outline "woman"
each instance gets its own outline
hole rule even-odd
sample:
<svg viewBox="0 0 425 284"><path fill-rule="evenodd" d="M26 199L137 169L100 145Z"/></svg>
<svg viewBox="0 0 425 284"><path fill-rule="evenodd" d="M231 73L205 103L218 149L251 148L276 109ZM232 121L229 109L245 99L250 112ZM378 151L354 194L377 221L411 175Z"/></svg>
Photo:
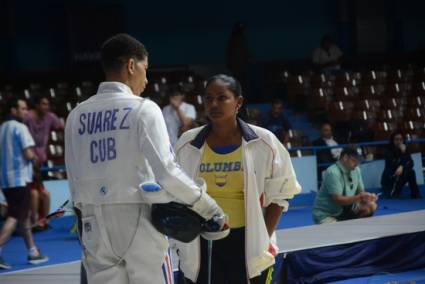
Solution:
<svg viewBox="0 0 425 284"><path fill-rule="evenodd" d="M405 145L402 133L398 132L393 132L390 137L390 144L385 155L385 168L381 179L381 183L384 191L388 193L391 198L395 198L399 196L404 185L408 183L411 190L411 198L421 198L416 180L416 175L413 168L414 164L410 154Z"/></svg>
<svg viewBox="0 0 425 284"><path fill-rule="evenodd" d="M211 283L247 283L248 277L251 283L270 283L274 258L278 252L274 232L282 212L288 209L288 200L300 191L288 152L270 131L246 123L236 116L243 103L240 84L232 77L225 75L215 75L207 81L204 98L205 110L210 122L205 126L190 130L182 135L176 146L177 159L189 176L203 178L207 184L207 190L229 217L230 233L228 237L214 242L212 248L212 258ZM182 283L208 283L208 242L199 238L188 244L178 243L180 267L184 275Z"/></svg>

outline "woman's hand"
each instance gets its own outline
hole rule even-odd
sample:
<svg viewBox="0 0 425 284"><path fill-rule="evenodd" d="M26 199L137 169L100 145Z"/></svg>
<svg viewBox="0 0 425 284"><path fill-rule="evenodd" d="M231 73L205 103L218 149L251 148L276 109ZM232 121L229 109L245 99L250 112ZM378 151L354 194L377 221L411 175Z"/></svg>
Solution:
<svg viewBox="0 0 425 284"><path fill-rule="evenodd" d="M403 167L401 164L396 170L394 174L394 176L398 177L402 175L403 171Z"/></svg>

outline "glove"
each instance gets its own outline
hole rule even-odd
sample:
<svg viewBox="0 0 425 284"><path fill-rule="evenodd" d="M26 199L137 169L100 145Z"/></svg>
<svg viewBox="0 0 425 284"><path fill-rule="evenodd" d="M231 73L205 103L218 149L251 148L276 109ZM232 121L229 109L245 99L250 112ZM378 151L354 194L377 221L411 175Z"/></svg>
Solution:
<svg viewBox="0 0 425 284"><path fill-rule="evenodd" d="M201 235L204 239L209 240L218 240L227 237L227 236L230 232L230 228L228 225L228 216L226 215L216 215L210 219L204 222L202 225L201 231Z"/></svg>
<svg viewBox="0 0 425 284"><path fill-rule="evenodd" d="M206 187L205 183L203 179L197 179L196 181L198 185L201 189L201 195L199 198L190 208L206 220L210 220L211 219L215 216L223 216L225 215L223 211L217 204L215 200L209 196L206 192Z"/></svg>

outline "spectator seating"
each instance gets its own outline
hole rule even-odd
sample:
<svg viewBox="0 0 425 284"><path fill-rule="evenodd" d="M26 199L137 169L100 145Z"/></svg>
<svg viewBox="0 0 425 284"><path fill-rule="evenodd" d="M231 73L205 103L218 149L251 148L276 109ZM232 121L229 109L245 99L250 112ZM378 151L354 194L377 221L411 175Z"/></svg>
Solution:
<svg viewBox="0 0 425 284"><path fill-rule="evenodd" d="M412 137L424 137L425 111L424 105L425 99L425 72L424 68L415 69L409 68L407 69L369 70L361 72L345 72L335 75L307 73L299 74L289 74L287 80L288 100L294 107L305 105L305 110L309 112L312 118L319 117L323 118L334 123L343 122L351 120L362 120L369 124L375 132L375 140L388 138L387 134L396 129L400 129ZM297 104L297 102L304 102L304 104Z"/></svg>

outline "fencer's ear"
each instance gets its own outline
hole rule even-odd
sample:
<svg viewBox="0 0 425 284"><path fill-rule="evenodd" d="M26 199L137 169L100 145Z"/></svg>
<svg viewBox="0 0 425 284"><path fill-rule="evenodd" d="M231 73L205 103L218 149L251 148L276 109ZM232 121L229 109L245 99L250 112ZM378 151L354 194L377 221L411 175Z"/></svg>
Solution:
<svg viewBox="0 0 425 284"><path fill-rule="evenodd" d="M134 59L133 58L129 58L127 61L126 67L128 72L129 72L129 74L133 75L135 71L135 65L136 63Z"/></svg>
<svg viewBox="0 0 425 284"><path fill-rule="evenodd" d="M239 96L238 99L238 108L241 108L243 104L244 101L244 97L243 96Z"/></svg>

